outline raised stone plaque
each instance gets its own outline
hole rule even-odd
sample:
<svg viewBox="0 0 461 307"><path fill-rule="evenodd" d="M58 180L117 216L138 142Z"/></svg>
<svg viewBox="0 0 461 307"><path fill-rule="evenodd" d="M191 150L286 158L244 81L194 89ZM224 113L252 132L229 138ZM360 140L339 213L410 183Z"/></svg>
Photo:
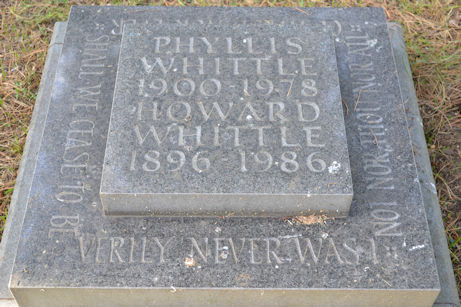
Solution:
<svg viewBox="0 0 461 307"><path fill-rule="evenodd" d="M20 204L26 208L9 288L20 306L82 306L103 305L120 306L181 305L200 306L207 305L230 306L251 304L255 306L284 305L346 306L431 306L440 292L439 279L409 135L397 71L394 61L384 11L376 8L334 9L305 9L305 14L293 8L280 9L224 8L154 8L96 7L72 7L45 122L41 121L43 135L38 153L25 158L37 160L27 197ZM104 215L99 193L106 140L108 134L123 24L147 25L178 24L245 24L301 25L313 20L321 22L334 37L347 136L354 193L349 215L341 219L287 219L279 217L117 217Z"/></svg>
<svg viewBox="0 0 461 307"><path fill-rule="evenodd" d="M238 25L192 25L187 27L175 24L164 25L128 24L124 29L101 184L101 197L105 214L252 216L284 216L320 213L338 216L347 216L352 198L352 185L334 45L331 35L320 26Z"/></svg>

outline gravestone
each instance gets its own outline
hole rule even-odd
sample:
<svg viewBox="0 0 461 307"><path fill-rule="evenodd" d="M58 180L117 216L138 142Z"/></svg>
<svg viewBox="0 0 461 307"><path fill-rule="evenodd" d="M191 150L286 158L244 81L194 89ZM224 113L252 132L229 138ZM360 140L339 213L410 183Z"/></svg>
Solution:
<svg viewBox="0 0 461 307"><path fill-rule="evenodd" d="M165 25L126 25L122 39L118 70L101 182L101 200L106 214L147 215L284 216L320 213L336 216L347 216L352 198L352 184L334 46L331 36L319 26L232 25L228 26L204 25L185 26L169 24Z"/></svg>
<svg viewBox="0 0 461 307"><path fill-rule="evenodd" d="M142 305L223 305L250 304L259 306L292 304L378 306L431 306L441 289L418 179L384 12L380 9L310 9L303 12L290 8L282 9L73 7L70 14L40 148L27 202L27 207L9 287L19 305L47 306L108 304L121 306ZM324 216L286 217L117 217L104 215L100 198L100 187L106 140L108 134L123 25L136 24L148 28L159 24L188 26L197 24L248 25L302 26L313 23L322 25L323 29L334 37L354 194L348 218L324 220Z"/></svg>

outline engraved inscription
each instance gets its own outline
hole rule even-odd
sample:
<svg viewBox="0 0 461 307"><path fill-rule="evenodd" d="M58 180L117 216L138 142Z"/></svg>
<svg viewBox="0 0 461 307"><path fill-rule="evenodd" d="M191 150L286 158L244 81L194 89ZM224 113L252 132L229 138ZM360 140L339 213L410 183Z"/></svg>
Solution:
<svg viewBox="0 0 461 307"><path fill-rule="evenodd" d="M358 241L355 237L343 240L326 237L310 238L299 235L291 236L249 238L243 237L216 237L212 238L204 237L168 237L164 238L154 237L124 237L114 236L100 237L90 234L82 234L77 237L80 261L104 264L131 263L139 263L159 265L177 262L183 262L186 258L191 263L198 265L228 265L232 264L304 266L347 265L356 265L363 263L379 264L379 258L377 252L377 244L373 238Z"/></svg>
<svg viewBox="0 0 461 307"><path fill-rule="evenodd" d="M84 175L89 171L90 161L93 157L90 153L93 145L95 134L95 125L101 97L102 80L102 76L107 69L107 61L106 57L109 46L109 35L85 36L82 52L82 60L78 69L78 78L79 82L75 87L70 100L72 116L65 133L65 142L59 174L60 178L54 198L64 205L81 205L85 203L85 196L88 192L85 186L85 182L88 178ZM54 217L49 221L54 228L50 231L57 231L56 226L53 221ZM69 221L65 229L70 225Z"/></svg>
<svg viewBox="0 0 461 307"><path fill-rule="evenodd" d="M306 57L309 46L304 38L292 37L283 40L272 37L247 37L240 41L232 37L153 37L153 46L146 55L135 60L140 68L132 79L125 81L137 85L136 111L133 115L133 135L137 145L131 154L130 171L159 172L176 172L187 166L201 174L216 166L207 158L208 152L200 151L200 146L216 149L231 147L241 148L236 156L229 158L238 161L235 165L242 172L264 172L276 167L287 174L299 171L299 163L305 163L307 171L324 172L326 163L320 155L316 158L317 168L312 165L312 155L317 152L302 150L307 148L324 147L322 140L322 127L315 123L322 114L316 98L318 92L314 57ZM286 148L297 147L297 151L285 151L279 154L270 151L274 143ZM247 146L254 143L263 150L255 152L244 151ZM293 137L294 129L302 129L301 138ZM242 77L229 80L223 72ZM188 127L187 122L200 122L195 127ZM169 95L173 101L166 103L164 97ZM288 124L294 121L300 122L298 127ZM258 102L258 97L267 97L263 103ZM164 151L165 147L177 150ZM280 161L276 166L273 161Z"/></svg>
<svg viewBox="0 0 461 307"><path fill-rule="evenodd" d="M329 115L319 94L319 71L323 68L316 46L305 37L298 36L284 37L267 35L227 36L211 32L196 36L178 35L164 36L152 34L135 27L125 33L122 44L133 46L140 42L145 43L135 57L127 52L121 55L116 97L123 100L124 108L114 111L124 112L129 124L125 127L130 133L132 148L123 161L125 168L134 173L173 173L188 169L200 174L219 169L222 164L233 165L233 169L241 173L257 173L277 170L286 174L294 174L298 172L317 173L328 172L328 166L338 162L333 153L324 154L330 140L322 119Z"/></svg>
<svg viewBox="0 0 461 307"><path fill-rule="evenodd" d="M394 190L394 180L390 158L390 154L393 150L392 143L388 140L386 124L382 113L384 106L380 103L378 98L382 96L382 85L377 80L377 70L373 61L377 40L369 36L367 32L359 25L349 25L350 29L344 34L344 42L347 48L348 58L347 62L353 87L353 94L357 97L354 106L354 115L356 118L358 132L360 143L366 153L363 159L363 171L367 174L366 179L368 183L366 189L373 190Z"/></svg>

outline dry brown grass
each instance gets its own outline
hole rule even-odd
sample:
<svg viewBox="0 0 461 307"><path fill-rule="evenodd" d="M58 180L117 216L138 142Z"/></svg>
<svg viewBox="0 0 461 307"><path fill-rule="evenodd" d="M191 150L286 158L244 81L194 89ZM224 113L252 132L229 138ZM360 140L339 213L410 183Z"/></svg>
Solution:
<svg viewBox="0 0 461 307"><path fill-rule="evenodd" d="M461 286L461 105L461 9L458 0L407 0L399 1L373 0L355 1L349 0L339 1L247 0L166 0L153 2L157 5L199 5L278 6L304 6L308 5L323 6L379 6L385 8L389 20L401 23L404 27L406 41L424 125L441 207L443 214L447 235L459 290ZM21 1L8 0L0 2L1 19L0 38L0 211L0 237L6 217L34 103L54 22L66 19L70 5L94 4L149 4L150 1L108 1L61 0Z"/></svg>

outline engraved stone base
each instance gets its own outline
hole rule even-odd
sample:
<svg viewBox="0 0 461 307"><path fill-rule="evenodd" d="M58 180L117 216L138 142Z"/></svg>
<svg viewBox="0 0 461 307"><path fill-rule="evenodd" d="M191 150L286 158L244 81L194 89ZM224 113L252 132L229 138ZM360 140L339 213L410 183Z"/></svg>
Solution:
<svg viewBox="0 0 461 307"><path fill-rule="evenodd" d="M391 306L431 306L441 290L418 180L384 14L380 9L309 9L309 17L293 9L197 9L88 7L72 9L36 169L10 285L18 304L44 306L108 304L121 306L163 304L222 305L244 304L251 301L251 305L290 304L336 305L341 304ZM170 22L201 21L200 17L206 20L226 22L301 23L306 18L329 20L336 30L336 44L342 97L349 108L344 108L354 191L350 217L311 225L300 225L289 219L271 218L117 218L104 216L99 198L99 185L117 64L121 24L152 20ZM91 139L82 139L74 125L86 120L94 123ZM73 146L79 141L86 141L86 146Z"/></svg>

